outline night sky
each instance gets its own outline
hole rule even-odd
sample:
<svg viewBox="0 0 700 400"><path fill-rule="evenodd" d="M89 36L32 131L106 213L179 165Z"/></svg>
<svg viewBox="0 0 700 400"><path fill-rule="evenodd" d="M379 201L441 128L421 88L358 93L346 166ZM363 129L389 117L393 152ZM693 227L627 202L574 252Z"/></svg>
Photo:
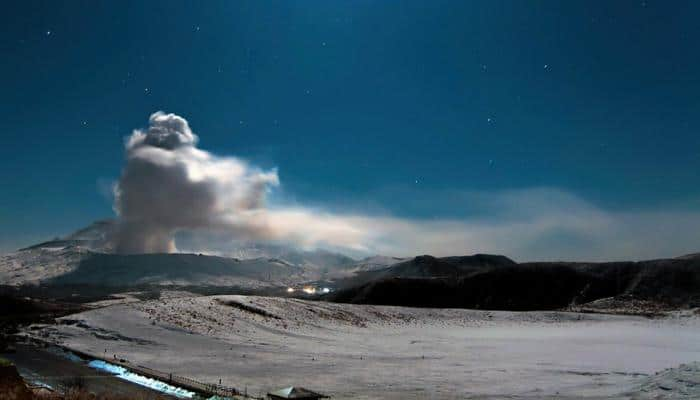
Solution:
<svg viewBox="0 0 700 400"><path fill-rule="evenodd" d="M234 155L266 169L277 168L281 185L271 196L272 202L422 221L430 220L485 221L501 226L506 221L541 216L550 205L565 216L570 203L628 224L627 232L653 229L657 221L688 221L700 214L700 23L700 2L632 1L259 1L185 2L165 1L4 2L0 25L0 113L3 144L0 148L0 250L7 250L69 232L97 219L114 216L109 186L118 179L124 164L124 137L147 125L149 114L161 110L183 116L200 137L199 146L217 155ZM633 257L650 242L683 244L651 250L649 256L700 249L700 228L668 231L663 236L627 237L628 243L601 252L617 257ZM537 258L566 257L586 239L563 231L555 240L538 237L522 256Z"/></svg>

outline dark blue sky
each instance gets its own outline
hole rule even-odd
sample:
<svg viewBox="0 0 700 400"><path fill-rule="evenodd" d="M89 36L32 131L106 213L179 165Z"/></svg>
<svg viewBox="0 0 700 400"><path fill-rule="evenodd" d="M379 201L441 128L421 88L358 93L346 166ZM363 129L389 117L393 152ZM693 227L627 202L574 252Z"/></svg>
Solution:
<svg viewBox="0 0 700 400"><path fill-rule="evenodd" d="M475 212L450 193L485 192L546 187L568 192L603 210L696 210L700 208L700 51L700 2L633 1L491 1L288 1L162 2L122 1L14 2L6 4L0 20L0 110L3 144L0 148L0 249L7 249L71 230L113 213L106 189L119 176L123 162L123 139L135 128L144 127L151 112L162 110L184 116L200 138L200 146L217 154L239 156L265 168L278 167L285 199L324 207L375 210L407 218L460 217Z"/></svg>

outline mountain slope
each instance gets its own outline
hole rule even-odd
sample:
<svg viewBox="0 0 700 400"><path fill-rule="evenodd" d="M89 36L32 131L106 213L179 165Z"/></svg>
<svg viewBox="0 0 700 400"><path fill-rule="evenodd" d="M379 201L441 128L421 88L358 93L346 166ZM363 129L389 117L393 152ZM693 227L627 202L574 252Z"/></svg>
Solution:
<svg viewBox="0 0 700 400"><path fill-rule="evenodd" d="M420 256L384 267L377 267L370 269L356 269L354 275L339 280L337 284L340 287L351 287L374 281L393 278L424 278L457 277L490 269L516 265L516 263L507 257L498 255L477 254L469 256L458 256L438 258L427 255Z"/></svg>
<svg viewBox="0 0 700 400"><path fill-rule="evenodd" d="M304 278L305 270L277 259L263 259L241 260L221 257L189 254L154 254L122 255L93 253L82 259L73 271L56 277L49 281L50 284L88 284L95 283L118 286L148 284L203 285L278 285Z"/></svg>
<svg viewBox="0 0 700 400"><path fill-rule="evenodd" d="M436 258L423 256L406 263L396 265L369 280L364 279L348 280L346 287L326 297L331 301L352 303L431 307L446 307L521 310L542 310L576 306L607 298L614 298L626 301L645 301L664 307L700 307L700 258L686 258L632 262L590 263L527 263L517 264L507 259L489 258L485 259L498 262L479 264L470 259L468 264L455 264L456 258Z"/></svg>
<svg viewBox="0 0 700 400"><path fill-rule="evenodd" d="M90 252L83 248L71 245L64 247L40 247L36 246L0 256L0 284L7 285L38 284L75 270L81 261ZM55 246L56 242L51 242L49 246Z"/></svg>
<svg viewBox="0 0 700 400"><path fill-rule="evenodd" d="M13 253L0 255L0 285L46 284L53 285L81 284L100 285L137 285L144 284L265 286L270 285L283 285L321 278L330 271L341 270L353 266L357 261L345 255L324 250L304 250L280 244L226 241L226 255L233 254L239 257L229 257L188 254L184 253L168 254L119 255L111 253L110 237L116 228L115 220L103 220L96 222L69 235L24 248ZM186 236L182 242L189 244Z"/></svg>

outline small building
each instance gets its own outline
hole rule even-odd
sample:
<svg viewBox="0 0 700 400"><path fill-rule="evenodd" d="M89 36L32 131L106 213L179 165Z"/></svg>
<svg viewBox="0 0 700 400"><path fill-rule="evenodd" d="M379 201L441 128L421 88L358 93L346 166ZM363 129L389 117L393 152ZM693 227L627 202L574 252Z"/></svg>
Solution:
<svg viewBox="0 0 700 400"><path fill-rule="evenodd" d="M295 399L316 400L318 399L329 398L329 396L323 395L304 388L298 387L289 387L287 388L281 389L267 394L267 398L270 400Z"/></svg>

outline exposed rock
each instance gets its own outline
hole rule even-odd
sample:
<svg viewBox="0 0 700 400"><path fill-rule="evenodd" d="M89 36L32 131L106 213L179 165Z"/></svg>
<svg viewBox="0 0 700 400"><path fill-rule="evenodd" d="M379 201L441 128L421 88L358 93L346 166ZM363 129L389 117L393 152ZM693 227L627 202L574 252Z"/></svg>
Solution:
<svg viewBox="0 0 700 400"><path fill-rule="evenodd" d="M31 393L18 373L14 365L0 361L0 400L31 400Z"/></svg>

